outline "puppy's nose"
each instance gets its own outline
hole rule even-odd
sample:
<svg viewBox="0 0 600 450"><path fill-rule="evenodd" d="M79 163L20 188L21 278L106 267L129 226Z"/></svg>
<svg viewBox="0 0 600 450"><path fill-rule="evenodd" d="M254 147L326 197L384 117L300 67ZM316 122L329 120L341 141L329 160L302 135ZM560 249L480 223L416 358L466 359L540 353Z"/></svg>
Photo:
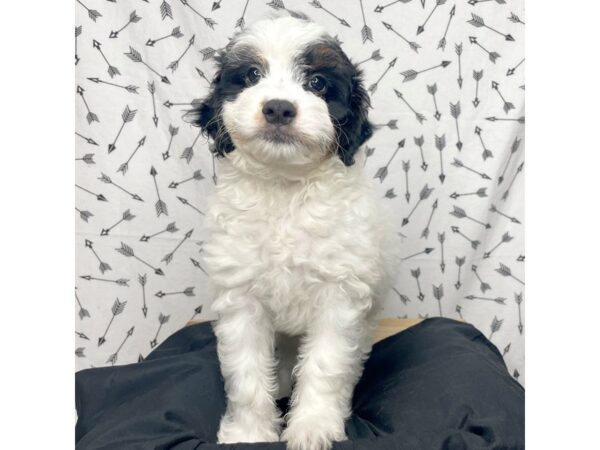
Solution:
<svg viewBox="0 0 600 450"><path fill-rule="evenodd" d="M266 102L262 109L265 118L268 123L276 125L285 125L290 123L296 115L296 108L292 103L286 100L274 99Z"/></svg>

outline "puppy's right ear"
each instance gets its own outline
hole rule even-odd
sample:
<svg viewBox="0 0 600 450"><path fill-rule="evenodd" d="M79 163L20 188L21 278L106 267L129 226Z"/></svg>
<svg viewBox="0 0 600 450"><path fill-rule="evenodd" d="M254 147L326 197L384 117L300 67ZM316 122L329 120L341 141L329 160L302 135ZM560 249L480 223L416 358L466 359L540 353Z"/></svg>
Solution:
<svg viewBox="0 0 600 450"><path fill-rule="evenodd" d="M211 84L211 89L208 97L199 103L193 106L193 108L185 113L183 117L184 121L201 128L203 134L209 137L214 141L214 145L210 146L212 152L218 156L222 156L234 150L234 146L230 136L227 132L221 115L222 111L223 100L220 94L221 90L221 69L220 66Z"/></svg>

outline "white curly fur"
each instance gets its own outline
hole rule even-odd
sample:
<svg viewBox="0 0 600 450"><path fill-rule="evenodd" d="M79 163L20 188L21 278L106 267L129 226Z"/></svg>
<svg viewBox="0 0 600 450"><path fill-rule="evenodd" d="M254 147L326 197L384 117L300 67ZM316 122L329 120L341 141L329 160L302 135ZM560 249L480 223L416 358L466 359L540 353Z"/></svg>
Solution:
<svg viewBox="0 0 600 450"><path fill-rule="evenodd" d="M353 165L347 168L337 156L322 149L333 145L333 126L322 100L303 90L285 67L297 46L280 35L275 48L269 44L269 31L286 30L293 36L309 35L310 41L316 37L315 24L288 18L259 23L249 33L255 47L267 58L271 67L280 65L278 96L290 91L299 105L298 118L301 124L304 105L321 124L313 130L299 126L299 130L312 135L314 141L305 141L302 149L287 148L282 159L280 145L261 143L251 135L260 125L260 114L251 114L271 90L274 80L265 80L225 105L223 118L237 149L218 160L218 184L207 213L207 230L210 236L205 247L205 262L215 290L213 309L219 316L214 328L218 341L218 351L228 402L218 435L219 443L273 441L284 440L292 450L327 450L332 442L346 439L343 421L350 415L352 393L370 349L378 301L387 290L392 268L396 266L396 238L363 171L364 153L359 152ZM290 411L284 423L275 404L275 399L289 393L293 368L294 385Z"/></svg>

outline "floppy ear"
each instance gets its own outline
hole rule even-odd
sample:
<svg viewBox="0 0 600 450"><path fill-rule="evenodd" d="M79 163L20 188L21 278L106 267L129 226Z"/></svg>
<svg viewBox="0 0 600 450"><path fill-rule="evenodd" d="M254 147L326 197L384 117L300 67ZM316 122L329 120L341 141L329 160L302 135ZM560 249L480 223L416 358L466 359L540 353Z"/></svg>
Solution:
<svg viewBox="0 0 600 450"><path fill-rule="evenodd" d="M342 131L339 135L338 155L346 166L351 166L354 162L354 156L362 144L366 142L373 134L373 128L368 119L368 110L371 106L369 96L363 85L362 74L357 68L351 82L352 84L349 105L349 113L345 121L341 126Z"/></svg>
<svg viewBox="0 0 600 450"><path fill-rule="evenodd" d="M226 131L221 114L221 110L223 102L222 98L220 94L221 90L220 86L221 82L221 68L220 66L211 84L211 90L209 96L200 103L196 105L183 116L184 121L201 128L203 134L213 139L214 145L210 146L212 152L218 156L222 156L234 150L234 146L230 136Z"/></svg>

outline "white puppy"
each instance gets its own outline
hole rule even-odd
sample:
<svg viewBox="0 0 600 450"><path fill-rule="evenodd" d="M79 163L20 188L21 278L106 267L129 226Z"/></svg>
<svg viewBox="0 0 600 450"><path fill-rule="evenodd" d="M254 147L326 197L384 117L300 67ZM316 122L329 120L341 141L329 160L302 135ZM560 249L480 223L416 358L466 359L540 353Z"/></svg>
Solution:
<svg viewBox="0 0 600 450"><path fill-rule="evenodd" d="M395 235L379 209L379 200L373 195L370 181L363 173L364 154L359 147L373 134L367 115L370 104L358 70L323 28L301 16L262 20L237 35L217 58L218 68L209 96L186 119L200 127L214 140L213 150L218 157L218 185L207 214L208 241L205 247L205 262L217 294L212 309L219 314L215 329L228 403L217 434L220 443L278 441L283 423L274 399L286 395L294 382L290 409L281 438L293 450L330 449L332 441L345 440L344 421L350 415L352 394L370 349L376 304L388 288L389 270L395 266Z"/></svg>

